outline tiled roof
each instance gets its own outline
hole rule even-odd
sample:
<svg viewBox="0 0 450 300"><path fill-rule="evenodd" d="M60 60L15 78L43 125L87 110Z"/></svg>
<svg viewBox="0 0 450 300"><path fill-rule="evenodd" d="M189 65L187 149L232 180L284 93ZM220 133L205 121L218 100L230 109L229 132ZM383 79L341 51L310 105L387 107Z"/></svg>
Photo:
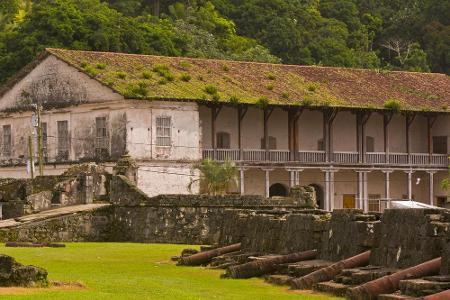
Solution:
<svg viewBox="0 0 450 300"><path fill-rule="evenodd" d="M398 102L403 110L436 111L448 111L450 102L450 77L444 74L355 69L331 67L307 66L272 64L178 57L169 57L115 53L52 49L46 51L98 80L128 98L146 99L212 101L239 103L258 103L286 105L334 106L339 107L385 108L386 102Z"/></svg>

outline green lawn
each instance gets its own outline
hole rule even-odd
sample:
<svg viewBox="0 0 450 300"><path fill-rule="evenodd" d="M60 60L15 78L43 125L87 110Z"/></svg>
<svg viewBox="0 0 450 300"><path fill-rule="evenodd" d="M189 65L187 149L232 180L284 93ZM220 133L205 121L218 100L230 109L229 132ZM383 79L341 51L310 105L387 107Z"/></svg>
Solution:
<svg viewBox="0 0 450 300"><path fill-rule="evenodd" d="M185 245L144 244L114 243L70 243L64 248L6 248L0 245L0 253L14 256L19 262L43 267L48 270L50 279L61 281L76 281L85 285L86 289L63 290L49 289L25 289L12 290L16 295L4 295L11 292L2 288L0 292L0 299L105 299L109 300L118 299L243 299L332 299L334 298L315 295L303 295L290 291L285 287L278 287L265 284L261 279L242 280L220 279L222 271L193 267L178 267L169 260L171 256L178 255Z"/></svg>

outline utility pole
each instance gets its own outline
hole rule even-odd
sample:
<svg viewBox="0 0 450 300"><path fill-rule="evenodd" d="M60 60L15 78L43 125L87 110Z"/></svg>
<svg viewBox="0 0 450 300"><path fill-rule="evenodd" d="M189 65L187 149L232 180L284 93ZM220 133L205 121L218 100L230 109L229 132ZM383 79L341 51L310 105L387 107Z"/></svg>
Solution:
<svg viewBox="0 0 450 300"><path fill-rule="evenodd" d="M35 178L34 177L34 171L33 152L32 138L31 135L29 135L28 140L28 145L29 159L30 169L31 179Z"/></svg>
<svg viewBox="0 0 450 300"><path fill-rule="evenodd" d="M39 175L42 176L44 175L44 170L43 159L44 161L43 152L43 142L42 123L41 116L42 110L42 106L38 104L37 109L37 126L38 148L39 171Z"/></svg>

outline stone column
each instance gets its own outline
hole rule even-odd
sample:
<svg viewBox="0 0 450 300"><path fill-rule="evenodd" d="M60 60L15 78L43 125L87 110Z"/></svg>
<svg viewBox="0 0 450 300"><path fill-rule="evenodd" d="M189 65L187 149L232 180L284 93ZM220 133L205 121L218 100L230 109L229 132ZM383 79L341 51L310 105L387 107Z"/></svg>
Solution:
<svg viewBox="0 0 450 300"><path fill-rule="evenodd" d="M330 211L333 211L334 209L334 197L335 191L334 186L335 188L334 181L334 173L336 172L335 170L331 170L329 175L330 185L330 190L329 205Z"/></svg>
<svg viewBox="0 0 450 300"><path fill-rule="evenodd" d="M357 171L357 178L358 176L357 185L357 206L359 209L363 209L363 178L362 173L361 171Z"/></svg>
<svg viewBox="0 0 450 300"><path fill-rule="evenodd" d="M368 212L368 173L371 171L363 170L359 170L358 172L357 170L358 176L358 200L358 209L362 209L366 212Z"/></svg>
<svg viewBox="0 0 450 300"><path fill-rule="evenodd" d="M262 170L265 172L265 197L268 198L269 198L270 194L270 172L274 170L272 169L263 168Z"/></svg>
<svg viewBox="0 0 450 300"><path fill-rule="evenodd" d="M434 200L434 174L437 172L435 171L427 171L427 172L429 175L429 201L430 205L436 205L435 201Z"/></svg>
<svg viewBox="0 0 450 300"><path fill-rule="evenodd" d="M369 206L368 199L369 201L368 188L368 171L364 171L366 172L363 172L363 208L365 213L367 213L369 210Z"/></svg>
<svg viewBox="0 0 450 300"><path fill-rule="evenodd" d="M290 177L289 183L290 181L290 187L296 186L300 185L300 172L304 171L302 170L304 169L292 168L288 168L286 169L289 173L289 179Z"/></svg>
<svg viewBox="0 0 450 300"><path fill-rule="evenodd" d="M412 200L412 174L415 172L411 170L407 171L405 171L407 174L407 194L408 200Z"/></svg>
<svg viewBox="0 0 450 300"><path fill-rule="evenodd" d="M241 167L240 169L239 167L240 175L240 183L239 181L240 194L243 195L245 194L245 172L247 169Z"/></svg>
<svg viewBox="0 0 450 300"><path fill-rule="evenodd" d="M386 199L387 203L387 208L390 208L390 174L394 171L392 170L384 170L382 171L385 175L385 181L384 198Z"/></svg>
<svg viewBox="0 0 450 300"><path fill-rule="evenodd" d="M330 174L328 170L326 170L324 171L325 181L325 189L324 210L329 211L330 209L329 205L330 201L330 181L329 174Z"/></svg>
<svg viewBox="0 0 450 300"><path fill-rule="evenodd" d="M334 208L334 173L338 171L336 170L329 169L325 170L321 170L324 172L325 180L325 198L324 209L328 211L332 211Z"/></svg>

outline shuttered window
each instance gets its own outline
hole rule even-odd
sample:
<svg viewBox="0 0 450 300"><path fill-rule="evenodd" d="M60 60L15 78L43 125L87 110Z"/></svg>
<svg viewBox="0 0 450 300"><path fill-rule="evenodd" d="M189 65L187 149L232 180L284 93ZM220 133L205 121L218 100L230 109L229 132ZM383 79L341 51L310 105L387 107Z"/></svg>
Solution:
<svg viewBox="0 0 450 300"><path fill-rule="evenodd" d="M161 116L156 118L156 146L163 147L170 147L171 145L171 117Z"/></svg>
<svg viewBox="0 0 450 300"><path fill-rule="evenodd" d="M6 157L10 157L12 153L11 152L12 141L11 134L11 125L3 125L3 150L2 148L3 156Z"/></svg>
<svg viewBox="0 0 450 300"><path fill-rule="evenodd" d="M58 143L58 159L67 160L69 157L69 134L68 121L57 121L57 129L58 137L57 135Z"/></svg>

